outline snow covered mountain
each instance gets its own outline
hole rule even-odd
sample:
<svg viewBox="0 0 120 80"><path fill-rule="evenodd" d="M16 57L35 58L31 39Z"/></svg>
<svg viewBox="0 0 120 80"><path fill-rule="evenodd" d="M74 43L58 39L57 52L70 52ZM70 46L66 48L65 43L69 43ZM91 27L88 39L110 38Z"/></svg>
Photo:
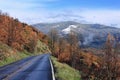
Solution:
<svg viewBox="0 0 120 80"><path fill-rule="evenodd" d="M80 40L83 46L98 47L104 46L102 45L105 43L107 35L109 34L107 33L110 33L115 36L118 36L120 41L120 29L118 28L113 27L109 26L102 25L98 24L83 24L76 22L70 21L66 21L66 22L50 23L42 23L34 24L33 26L40 30L41 31L47 34L52 28L53 28L57 29L60 34L65 36L65 35L69 34L69 33L71 30L75 32L80 36ZM81 35L83 39L81 41Z"/></svg>

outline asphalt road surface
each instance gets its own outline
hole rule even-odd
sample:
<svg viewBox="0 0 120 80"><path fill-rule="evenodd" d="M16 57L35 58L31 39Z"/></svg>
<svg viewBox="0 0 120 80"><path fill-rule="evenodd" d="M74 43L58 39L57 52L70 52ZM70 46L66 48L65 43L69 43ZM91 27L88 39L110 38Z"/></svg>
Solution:
<svg viewBox="0 0 120 80"><path fill-rule="evenodd" d="M0 67L0 80L52 80L52 74L50 61L49 59L50 55L48 54L44 54L39 56L34 56L27 58L24 59L8 65L6 66Z"/></svg>

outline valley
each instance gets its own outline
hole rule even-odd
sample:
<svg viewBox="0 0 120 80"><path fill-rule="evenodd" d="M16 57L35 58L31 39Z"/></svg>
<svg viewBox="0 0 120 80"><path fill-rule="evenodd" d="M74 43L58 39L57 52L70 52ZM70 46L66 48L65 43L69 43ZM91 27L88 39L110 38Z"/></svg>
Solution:
<svg viewBox="0 0 120 80"><path fill-rule="evenodd" d="M76 80L116 80L120 78L120 59L119 61L120 55L120 50L119 52L120 45L119 40L120 42L120 29L115 27L107 26L99 24L83 24L78 22L70 21L66 21L54 23L41 23L30 25L21 22L17 19L10 16L4 13L1 13L0 16L0 48L0 79L3 80L34 80L32 79L40 80L38 79L49 80L55 79L69 80L67 79ZM63 67L65 68L66 72L67 72L65 77L64 75L64 71ZM74 71L74 73L67 73L70 71ZM53 73L52 69L56 70ZM54 73L55 75L53 79L53 77ZM51 59L52 63L50 64ZM53 65L53 68L50 66ZM50 54L45 54L48 53Z"/></svg>

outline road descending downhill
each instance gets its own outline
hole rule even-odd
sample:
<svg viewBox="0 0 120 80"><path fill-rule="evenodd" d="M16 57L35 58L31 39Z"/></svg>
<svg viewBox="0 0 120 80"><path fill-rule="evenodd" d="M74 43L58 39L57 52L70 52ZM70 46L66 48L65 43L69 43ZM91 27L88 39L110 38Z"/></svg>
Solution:
<svg viewBox="0 0 120 80"><path fill-rule="evenodd" d="M50 60L49 61L50 54L43 54L39 56L34 56L21 60L6 66L0 67L0 80L52 80L52 71L51 67Z"/></svg>

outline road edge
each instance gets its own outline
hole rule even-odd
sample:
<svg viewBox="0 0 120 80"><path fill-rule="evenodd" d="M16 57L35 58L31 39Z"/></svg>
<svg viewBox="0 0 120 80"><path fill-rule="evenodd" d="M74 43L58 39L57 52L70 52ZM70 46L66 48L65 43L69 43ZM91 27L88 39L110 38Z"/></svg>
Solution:
<svg viewBox="0 0 120 80"><path fill-rule="evenodd" d="M49 58L52 71L52 79L55 80L55 75L53 66L50 56Z"/></svg>

